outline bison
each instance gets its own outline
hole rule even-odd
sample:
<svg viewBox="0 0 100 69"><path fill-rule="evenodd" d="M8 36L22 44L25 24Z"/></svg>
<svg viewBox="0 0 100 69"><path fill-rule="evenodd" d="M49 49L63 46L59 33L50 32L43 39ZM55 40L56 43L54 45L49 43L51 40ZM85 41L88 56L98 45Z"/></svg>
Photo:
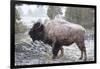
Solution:
<svg viewBox="0 0 100 69"><path fill-rule="evenodd" d="M59 20L55 19L57 20L47 20L43 23L39 22L36 22L31 29L30 28L29 34L33 41L34 42L35 40L39 40L43 41L43 42L48 44L52 46L53 59L55 59L57 56L60 49L61 51L62 56L63 54L63 46L69 46L74 43L76 43L78 47L81 52L81 57L78 59L80 59L84 58L85 62L87 58L86 49L84 42L85 29L81 26L77 24L73 23L63 20Z"/></svg>

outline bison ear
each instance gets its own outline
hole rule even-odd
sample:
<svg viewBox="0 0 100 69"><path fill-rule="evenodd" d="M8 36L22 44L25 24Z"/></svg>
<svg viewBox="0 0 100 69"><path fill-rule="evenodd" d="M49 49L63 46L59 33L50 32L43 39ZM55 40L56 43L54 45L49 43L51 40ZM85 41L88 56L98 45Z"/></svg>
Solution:
<svg viewBox="0 0 100 69"><path fill-rule="evenodd" d="M33 29L34 30L40 29L38 28L42 25L38 22L34 24Z"/></svg>
<svg viewBox="0 0 100 69"><path fill-rule="evenodd" d="M36 31L43 31L44 29L43 23L42 25L40 22L36 22L38 23L34 24L33 30Z"/></svg>

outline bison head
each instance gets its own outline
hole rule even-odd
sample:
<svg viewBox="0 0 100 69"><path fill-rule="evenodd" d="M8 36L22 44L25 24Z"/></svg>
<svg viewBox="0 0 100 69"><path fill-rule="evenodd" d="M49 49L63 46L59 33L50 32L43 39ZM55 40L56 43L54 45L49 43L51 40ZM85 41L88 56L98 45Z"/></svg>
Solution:
<svg viewBox="0 0 100 69"><path fill-rule="evenodd" d="M29 34L33 41L34 42L36 40L40 40L47 44L51 45L52 44L52 40L50 40L47 36L45 32L45 28L44 25L39 22L38 22L36 23L35 23L31 29L30 28Z"/></svg>
<svg viewBox="0 0 100 69"><path fill-rule="evenodd" d="M39 22L38 22L36 23L35 23L31 29L30 28L29 34L33 41L34 42L36 40L42 40L43 42L44 36L44 25Z"/></svg>

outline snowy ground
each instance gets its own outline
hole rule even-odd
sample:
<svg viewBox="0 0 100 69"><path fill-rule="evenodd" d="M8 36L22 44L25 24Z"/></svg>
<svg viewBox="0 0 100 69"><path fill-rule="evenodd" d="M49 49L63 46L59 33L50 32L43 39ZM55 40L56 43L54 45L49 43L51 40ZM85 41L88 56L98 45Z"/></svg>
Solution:
<svg viewBox="0 0 100 69"><path fill-rule="evenodd" d="M15 51L15 65L29 65L40 64L44 64L57 63L61 63L76 62L83 62L83 60L79 60L80 55L80 51L77 46L76 44L71 44L73 45L66 47L68 46L63 46L64 50L64 56L61 57L54 60L52 58L52 51L51 53L52 48L48 45L47 45L41 42L41 43L37 41L36 40L33 44L30 40L31 39L28 39L23 42L17 43L16 42ZM95 48L94 44L94 40L87 39L86 41L85 39L85 44L87 52L87 61L94 61L94 46ZM29 42L24 42L27 41ZM42 45L40 44L42 43Z"/></svg>

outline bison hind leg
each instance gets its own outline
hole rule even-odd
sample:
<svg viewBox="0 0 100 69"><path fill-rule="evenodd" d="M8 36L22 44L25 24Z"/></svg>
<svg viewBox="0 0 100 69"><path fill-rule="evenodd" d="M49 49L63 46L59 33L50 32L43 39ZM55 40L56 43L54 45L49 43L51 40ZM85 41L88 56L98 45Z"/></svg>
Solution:
<svg viewBox="0 0 100 69"><path fill-rule="evenodd" d="M59 57L62 57L64 54L64 50L62 46L61 45L60 51L59 49L60 53Z"/></svg>
<svg viewBox="0 0 100 69"><path fill-rule="evenodd" d="M83 55L84 57L84 61L88 60L87 59L86 49L85 45L84 40L83 41L79 41L76 43L81 52L81 57L79 58L80 60L83 59Z"/></svg>

